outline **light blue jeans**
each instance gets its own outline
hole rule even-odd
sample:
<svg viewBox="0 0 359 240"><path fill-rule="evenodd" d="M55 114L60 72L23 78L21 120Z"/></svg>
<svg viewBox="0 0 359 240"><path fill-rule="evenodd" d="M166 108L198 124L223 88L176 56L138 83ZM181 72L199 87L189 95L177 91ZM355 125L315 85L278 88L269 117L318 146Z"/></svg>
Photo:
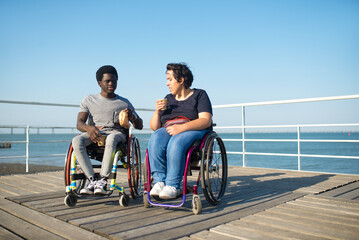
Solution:
<svg viewBox="0 0 359 240"><path fill-rule="evenodd" d="M175 187L179 190L182 179L184 172L186 161L186 154L189 148L195 140L202 138L208 130L188 131L172 136L167 132L165 128L161 128L153 133L149 141L148 148L149 157L151 172L153 178L155 183L160 182L164 182L166 185Z"/></svg>

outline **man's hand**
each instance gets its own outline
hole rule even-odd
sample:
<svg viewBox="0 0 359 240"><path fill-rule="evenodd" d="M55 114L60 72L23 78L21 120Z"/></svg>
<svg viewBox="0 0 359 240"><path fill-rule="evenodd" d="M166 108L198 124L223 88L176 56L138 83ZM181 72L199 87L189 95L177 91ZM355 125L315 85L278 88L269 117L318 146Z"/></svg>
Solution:
<svg viewBox="0 0 359 240"><path fill-rule="evenodd" d="M103 127L87 126L86 129L86 131L90 137L91 140L96 143L100 141L102 136L98 130L104 129L103 128Z"/></svg>

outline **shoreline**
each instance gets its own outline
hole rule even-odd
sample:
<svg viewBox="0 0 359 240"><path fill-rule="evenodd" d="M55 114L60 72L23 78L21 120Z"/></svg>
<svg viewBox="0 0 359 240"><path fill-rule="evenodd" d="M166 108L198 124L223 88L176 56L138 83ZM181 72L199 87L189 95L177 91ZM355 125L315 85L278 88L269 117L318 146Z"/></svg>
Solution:
<svg viewBox="0 0 359 240"><path fill-rule="evenodd" d="M63 169L65 168L57 166L41 165L33 164L29 164L29 172L26 172L26 164L18 163L0 163L0 175L22 174L41 172L54 171L64 170Z"/></svg>

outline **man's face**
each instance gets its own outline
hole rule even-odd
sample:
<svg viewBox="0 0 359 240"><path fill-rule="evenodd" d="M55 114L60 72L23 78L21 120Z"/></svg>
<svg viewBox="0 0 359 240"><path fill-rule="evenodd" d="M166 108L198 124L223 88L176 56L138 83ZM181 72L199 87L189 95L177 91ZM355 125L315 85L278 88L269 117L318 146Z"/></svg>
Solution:
<svg viewBox="0 0 359 240"><path fill-rule="evenodd" d="M113 95L117 87L117 77L113 74L106 73L102 75L104 76L103 77L102 79L99 83L100 88L101 86L101 91L104 93Z"/></svg>

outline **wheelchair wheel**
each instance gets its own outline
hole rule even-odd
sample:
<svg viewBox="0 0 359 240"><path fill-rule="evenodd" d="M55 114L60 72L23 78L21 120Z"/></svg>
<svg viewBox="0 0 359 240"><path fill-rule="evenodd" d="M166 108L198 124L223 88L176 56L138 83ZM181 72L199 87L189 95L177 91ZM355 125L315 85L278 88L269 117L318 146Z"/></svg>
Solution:
<svg viewBox="0 0 359 240"><path fill-rule="evenodd" d="M222 140L215 132L211 132L206 138L204 146L202 150L201 169L201 183L204 195L207 201L212 205L216 205L224 195L227 183L227 173L228 169L226 152L224 144Z"/></svg>
<svg viewBox="0 0 359 240"><path fill-rule="evenodd" d="M66 196L64 200L65 205L69 207L75 207L75 206L77 202L77 196L73 194L70 194L66 195Z"/></svg>
<svg viewBox="0 0 359 240"><path fill-rule="evenodd" d="M71 143L68 150L65 160L64 175L66 188L69 188L68 192L72 192L73 194L78 195L80 194L80 190L84 188L86 183L86 178L81 167L78 163L73 152L73 148Z"/></svg>
<svg viewBox="0 0 359 240"><path fill-rule="evenodd" d="M139 142L137 138L132 135L129 137L128 144L127 164L128 172L128 180L130 191L132 198L136 198L141 195L142 191L142 186L143 188L141 175L142 169L141 156Z"/></svg>
<svg viewBox="0 0 359 240"><path fill-rule="evenodd" d="M128 206L130 200L128 195L127 194L123 192L123 194L120 194L119 202L120 206Z"/></svg>
<svg viewBox="0 0 359 240"><path fill-rule="evenodd" d="M202 205L201 200L198 195L194 195L192 201L192 210L195 215L197 215L201 213L202 211Z"/></svg>

